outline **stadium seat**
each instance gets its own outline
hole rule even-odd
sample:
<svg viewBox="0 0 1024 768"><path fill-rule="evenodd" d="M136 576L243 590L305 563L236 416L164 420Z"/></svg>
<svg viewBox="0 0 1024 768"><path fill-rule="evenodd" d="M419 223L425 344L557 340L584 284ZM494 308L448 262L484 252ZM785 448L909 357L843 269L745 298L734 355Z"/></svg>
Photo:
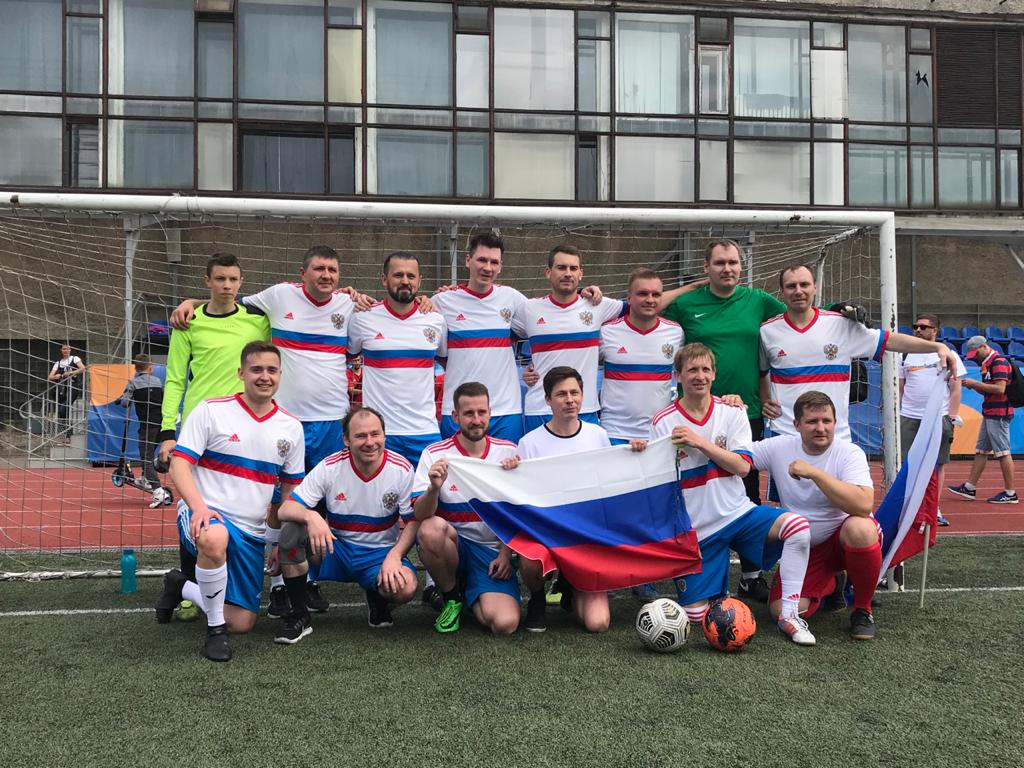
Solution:
<svg viewBox="0 0 1024 768"><path fill-rule="evenodd" d="M1007 334L1009 339L1024 342L1024 329L1016 326L1009 326L1007 329Z"/></svg>
<svg viewBox="0 0 1024 768"><path fill-rule="evenodd" d="M964 340L959 330L952 326L941 326L939 333L939 338L948 342L961 342Z"/></svg>
<svg viewBox="0 0 1024 768"><path fill-rule="evenodd" d="M897 327L897 331L902 334L909 335L913 335L913 329L909 326L901 325Z"/></svg>
<svg viewBox="0 0 1024 768"><path fill-rule="evenodd" d="M983 335L990 341L996 341L1002 343L1008 343L1010 339L1008 335L999 327L990 325L990 326L985 327Z"/></svg>
<svg viewBox="0 0 1024 768"><path fill-rule="evenodd" d="M947 347L953 352L960 355L960 348L950 340L943 340Z"/></svg>
<svg viewBox="0 0 1024 768"><path fill-rule="evenodd" d="M966 326L962 328L961 334L961 338L968 339L976 335L981 335L980 328L973 326Z"/></svg>
<svg viewBox="0 0 1024 768"><path fill-rule="evenodd" d="M1020 362L1024 362L1024 343L1017 341L1011 341L1007 348L1007 355Z"/></svg>

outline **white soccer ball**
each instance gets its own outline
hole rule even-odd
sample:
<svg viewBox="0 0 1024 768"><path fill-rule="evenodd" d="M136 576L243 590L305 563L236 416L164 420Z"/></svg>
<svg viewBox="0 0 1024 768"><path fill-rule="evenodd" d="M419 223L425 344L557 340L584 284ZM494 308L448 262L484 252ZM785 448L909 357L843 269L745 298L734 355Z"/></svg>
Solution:
<svg viewBox="0 0 1024 768"><path fill-rule="evenodd" d="M636 619L636 630L644 646L656 652L667 653L676 651L684 645L689 633L689 621L682 607L672 599L661 598L641 606Z"/></svg>

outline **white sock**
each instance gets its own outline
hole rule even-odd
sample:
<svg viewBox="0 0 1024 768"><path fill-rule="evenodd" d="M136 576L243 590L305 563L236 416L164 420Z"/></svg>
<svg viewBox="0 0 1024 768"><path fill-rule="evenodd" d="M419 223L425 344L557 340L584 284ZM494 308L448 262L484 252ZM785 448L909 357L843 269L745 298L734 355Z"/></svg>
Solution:
<svg viewBox="0 0 1024 768"><path fill-rule="evenodd" d="M1009 495L1015 495L1015 490L1011 489L1004 489L1005 493Z"/></svg>
<svg viewBox="0 0 1024 768"><path fill-rule="evenodd" d="M197 583L192 581L188 581L183 585L182 594L182 598L192 602L206 613L205 602L202 593Z"/></svg>
<svg viewBox="0 0 1024 768"><path fill-rule="evenodd" d="M197 583L202 592L202 596L204 600L208 626L212 627L221 625L225 623L224 614L224 605L227 580L227 570L226 563L219 567L212 569L196 568Z"/></svg>
<svg viewBox="0 0 1024 768"><path fill-rule="evenodd" d="M783 550L780 558L779 571L782 599L780 618L798 617L800 597L809 556L810 542L809 522L803 516L794 515L784 523L779 535L783 543Z"/></svg>
<svg viewBox="0 0 1024 768"><path fill-rule="evenodd" d="M710 605L706 601L696 606L685 607L684 610L689 621L694 624L702 624L705 616L707 613Z"/></svg>
<svg viewBox="0 0 1024 768"><path fill-rule="evenodd" d="M271 585L272 589L280 586L284 587L284 581L283 577L280 573L271 577Z"/></svg>
<svg viewBox="0 0 1024 768"><path fill-rule="evenodd" d="M425 576L424 589L431 586L435 585L435 582L433 578L430 574L429 571L425 571Z"/></svg>
<svg viewBox="0 0 1024 768"><path fill-rule="evenodd" d="M741 574L743 580L747 580L756 579L761 573L760 569L755 571L743 572Z"/></svg>
<svg viewBox="0 0 1024 768"><path fill-rule="evenodd" d="M963 485L968 490L976 490L976 489L975 485L969 482L965 481Z"/></svg>

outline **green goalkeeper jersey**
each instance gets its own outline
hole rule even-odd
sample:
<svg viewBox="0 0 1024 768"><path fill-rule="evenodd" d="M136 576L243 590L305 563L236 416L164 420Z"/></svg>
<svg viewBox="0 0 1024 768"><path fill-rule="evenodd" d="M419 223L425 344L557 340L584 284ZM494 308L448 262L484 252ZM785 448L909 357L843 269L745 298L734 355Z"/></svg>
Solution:
<svg viewBox="0 0 1024 768"><path fill-rule="evenodd" d="M161 412L161 440L174 439L179 409L183 423L195 406L205 399L230 395L242 391L242 383L237 374L241 351L248 342L270 339L270 327L268 318L258 311L238 303L232 312L222 315L208 315L206 303L195 307L195 314L187 330L173 330L170 339L165 386Z"/></svg>

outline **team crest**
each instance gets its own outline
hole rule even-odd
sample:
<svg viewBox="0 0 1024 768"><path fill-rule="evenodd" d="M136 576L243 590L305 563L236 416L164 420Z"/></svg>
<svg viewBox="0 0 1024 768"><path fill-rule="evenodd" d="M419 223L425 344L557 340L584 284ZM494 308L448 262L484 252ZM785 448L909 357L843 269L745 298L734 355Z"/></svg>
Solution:
<svg viewBox="0 0 1024 768"><path fill-rule="evenodd" d="M724 450L727 448L727 439L724 434L720 434L715 437L714 442L716 446Z"/></svg>
<svg viewBox="0 0 1024 768"><path fill-rule="evenodd" d="M423 334L427 341L432 344L436 343L437 337L437 333L435 329L431 328L423 328Z"/></svg>
<svg viewBox="0 0 1024 768"><path fill-rule="evenodd" d="M663 354L666 359L672 359L675 349L674 344L665 344L660 348Z"/></svg>
<svg viewBox="0 0 1024 768"><path fill-rule="evenodd" d="M839 350L838 346L834 344L826 344L823 350L825 357L829 360L833 360L837 357Z"/></svg>
<svg viewBox="0 0 1024 768"><path fill-rule="evenodd" d="M583 324L588 326L592 325L593 320L593 316L592 312L588 311L584 311L579 313L579 317Z"/></svg>
<svg viewBox="0 0 1024 768"><path fill-rule="evenodd" d="M381 502L384 508L390 512L394 512L397 511L399 497L397 492L389 491L382 496Z"/></svg>
<svg viewBox="0 0 1024 768"><path fill-rule="evenodd" d="M339 330L343 327L344 323L344 315L341 313L333 313L331 316L331 321L335 329Z"/></svg>
<svg viewBox="0 0 1024 768"><path fill-rule="evenodd" d="M286 439L279 439L276 445L279 456L284 457L291 451L292 445L290 441Z"/></svg>
<svg viewBox="0 0 1024 768"><path fill-rule="evenodd" d="M689 456L683 447L677 447L676 453L676 457L677 461L684 460L690 457Z"/></svg>
<svg viewBox="0 0 1024 768"><path fill-rule="evenodd" d="M510 323L513 313L511 309L512 308L504 307L500 309L500 316L506 323Z"/></svg>

